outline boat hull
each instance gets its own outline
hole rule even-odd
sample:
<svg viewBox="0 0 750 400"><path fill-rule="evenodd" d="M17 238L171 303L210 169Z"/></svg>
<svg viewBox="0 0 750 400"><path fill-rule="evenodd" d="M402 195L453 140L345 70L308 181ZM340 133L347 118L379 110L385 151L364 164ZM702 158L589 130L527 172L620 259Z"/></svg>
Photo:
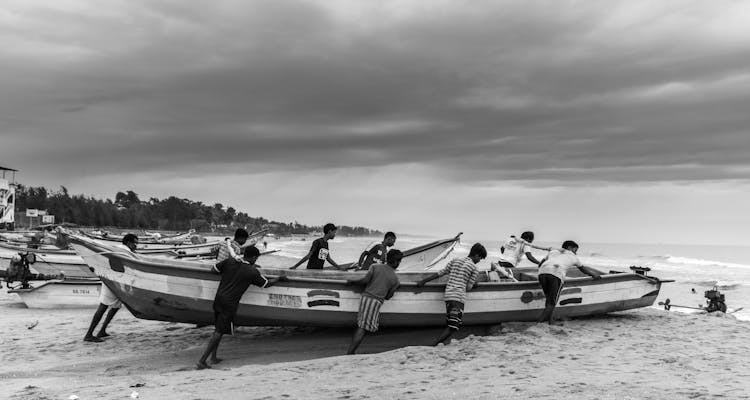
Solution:
<svg viewBox="0 0 750 400"><path fill-rule="evenodd" d="M135 258L121 253L108 253L85 241L74 240L73 245L102 280L125 304L136 317L148 319L209 325L214 319L212 304L219 282L219 275L211 273L211 264L164 262L142 257ZM235 321L237 325L279 325L349 327L355 325L362 288L345 285L346 280L361 277L364 272L355 272L263 269L265 275L286 274L290 280L265 289L251 286L242 297ZM653 304L661 286L658 280L629 273L608 274L596 281L589 278L572 278L565 283L555 315L559 318L586 316L649 306ZM468 293L463 320L466 325L493 324L508 321L534 321L540 316L545 304L544 294L536 281L522 282L483 282ZM437 282L418 289L414 283L426 273L399 273L402 284L392 299L386 302L381 309L381 326L401 327L414 326L440 326L445 324L444 283Z"/></svg>
<svg viewBox="0 0 750 400"><path fill-rule="evenodd" d="M90 308L98 306L101 283L97 280L51 280L53 281L35 282L31 283L32 287L27 289L12 289L7 292L11 293L16 293L28 308L54 309L67 308Z"/></svg>

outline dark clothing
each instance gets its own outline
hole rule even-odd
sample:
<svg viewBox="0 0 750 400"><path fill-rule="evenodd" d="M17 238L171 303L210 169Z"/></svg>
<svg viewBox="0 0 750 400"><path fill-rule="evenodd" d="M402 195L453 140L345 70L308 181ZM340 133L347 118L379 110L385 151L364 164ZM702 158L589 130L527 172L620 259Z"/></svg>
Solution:
<svg viewBox="0 0 750 400"><path fill-rule="evenodd" d="M363 261L363 265L360 266L360 268L365 270L375 263L379 263L386 264L386 256L387 250L386 246L382 243L374 243L364 251L367 255Z"/></svg>
<svg viewBox="0 0 750 400"><path fill-rule="evenodd" d="M464 307L464 303L457 301L447 300L449 301L445 301L446 305L446 311L447 327L455 331L459 330L462 324L462 319Z"/></svg>
<svg viewBox="0 0 750 400"><path fill-rule="evenodd" d="M229 314L225 312L215 312L215 332L223 334L233 334L233 324L234 314Z"/></svg>
<svg viewBox="0 0 750 400"><path fill-rule="evenodd" d="M551 274L542 273L538 275L538 279L546 298L545 301L545 307L556 307L558 298L562 284L562 281L557 277Z"/></svg>
<svg viewBox="0 0 750 400"><path fill-rule="evenodd" d="M516 268L516 266L509 262L500 260L499 259L498 264L500 267L509 268Z"/></svg>
<svg viewBox="0 0 750 400"><path fill-rule="evenodd" d="M221 280L217 290L213 306L214 311L224 314L231 315L233 319L239 304L240 299L251 284L261 287L266 287L270 281L263 277L254 265L239 262L232 258L228 258L215 265L214 269L221 274Z"/></svg>
<svg viewBox="0 0 750 400"><path fill-rule="evenodd" d="M317 238L319 239L314 240L311 246L310 255L308 262L307 269L323 269L324 264L327 258L329 253L328 242L322 238Z"/></svg>

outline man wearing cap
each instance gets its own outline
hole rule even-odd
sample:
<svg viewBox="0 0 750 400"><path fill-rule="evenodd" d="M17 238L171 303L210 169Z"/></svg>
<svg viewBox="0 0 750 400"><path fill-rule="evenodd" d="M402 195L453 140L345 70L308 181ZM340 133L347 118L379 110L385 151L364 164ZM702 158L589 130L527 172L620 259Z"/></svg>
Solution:
<svg viewBox="0 0 750 400"><path fill-rule="evenodd" d="M242 296L251 284L262 288L266 288L281 280L285 281L286 277L272 278L266 278L259 272L255 263L261 252L254 246L247 246L244 251L243 261L238 261L231 257L217 263L212 270L222 276L216 293L213 305L215 320L215 331L210 338L207 348L197 364L197 369L211 368L206 361L210 354L212 364L220 363L221 359L217 357L217 349L224 334L233 334L233 322Z"/></svg>
<svg viewBox="0 0 750 400"><path fill-rule="evenodd" d="M338 228L333 223L328 223L323 228L324 236L313 241L309 252L293 266L289 269L295 269L304 262L308 260L307 269L323 269L325 261L327 261L335 267L340 269L340 266L332 260L329 253L328 240L334 239Z"/></svg>

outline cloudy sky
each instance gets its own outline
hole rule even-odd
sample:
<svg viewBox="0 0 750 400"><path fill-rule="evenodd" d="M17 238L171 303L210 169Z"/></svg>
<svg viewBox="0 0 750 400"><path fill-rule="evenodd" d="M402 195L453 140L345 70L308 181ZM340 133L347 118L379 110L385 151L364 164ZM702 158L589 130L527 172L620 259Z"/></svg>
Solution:
<svg viewBox="0 0 750 400"><path fill-rule="evenodd" d="M21 183L54 188L63 185L75 193L112 198L118 190L133 190L143 198L175 195L209 203L219 202L261 217L312 224L336 223L439 236L462 231L474 238L498 238L530 228L540 241L557 241L570 238L585 242L749 244L750 236L750 3L739 1L353 1L66 1L4 0L0 6L0 164L18 169Z"/></svg>

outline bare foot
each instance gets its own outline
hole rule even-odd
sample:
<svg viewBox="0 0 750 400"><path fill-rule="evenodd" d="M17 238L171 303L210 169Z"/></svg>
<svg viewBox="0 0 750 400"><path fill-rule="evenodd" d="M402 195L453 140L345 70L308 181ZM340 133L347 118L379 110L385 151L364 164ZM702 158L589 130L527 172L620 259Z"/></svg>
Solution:
<svg viewBox="0 0 750 400"><path fill-rule="evenodd" d="M108 333L104 332L99 332L96 336L98 338L102 338L111 336Z"/></svg>
<svg viewBox="0 0 750 400"><path fill-rule="evenodd" d="M223 361L223 359L222 358L214 357L211 359L211 363L213 364L217 364Z"/></svg>
<svg viewBox="0 0 750 400"><path fill-rule="evenodd" d="M211 368L207 363L203 362L198 362L196 365L196 369L199 370L205 369L209 369Z"/></svg>
<svg viewBox="0 0 750 400"><path fill-rule="evenodd" d="M93 336L87 336L82 339L86 342L95 342L93 343L103 342L103 340L97 337Z"/></svg>

